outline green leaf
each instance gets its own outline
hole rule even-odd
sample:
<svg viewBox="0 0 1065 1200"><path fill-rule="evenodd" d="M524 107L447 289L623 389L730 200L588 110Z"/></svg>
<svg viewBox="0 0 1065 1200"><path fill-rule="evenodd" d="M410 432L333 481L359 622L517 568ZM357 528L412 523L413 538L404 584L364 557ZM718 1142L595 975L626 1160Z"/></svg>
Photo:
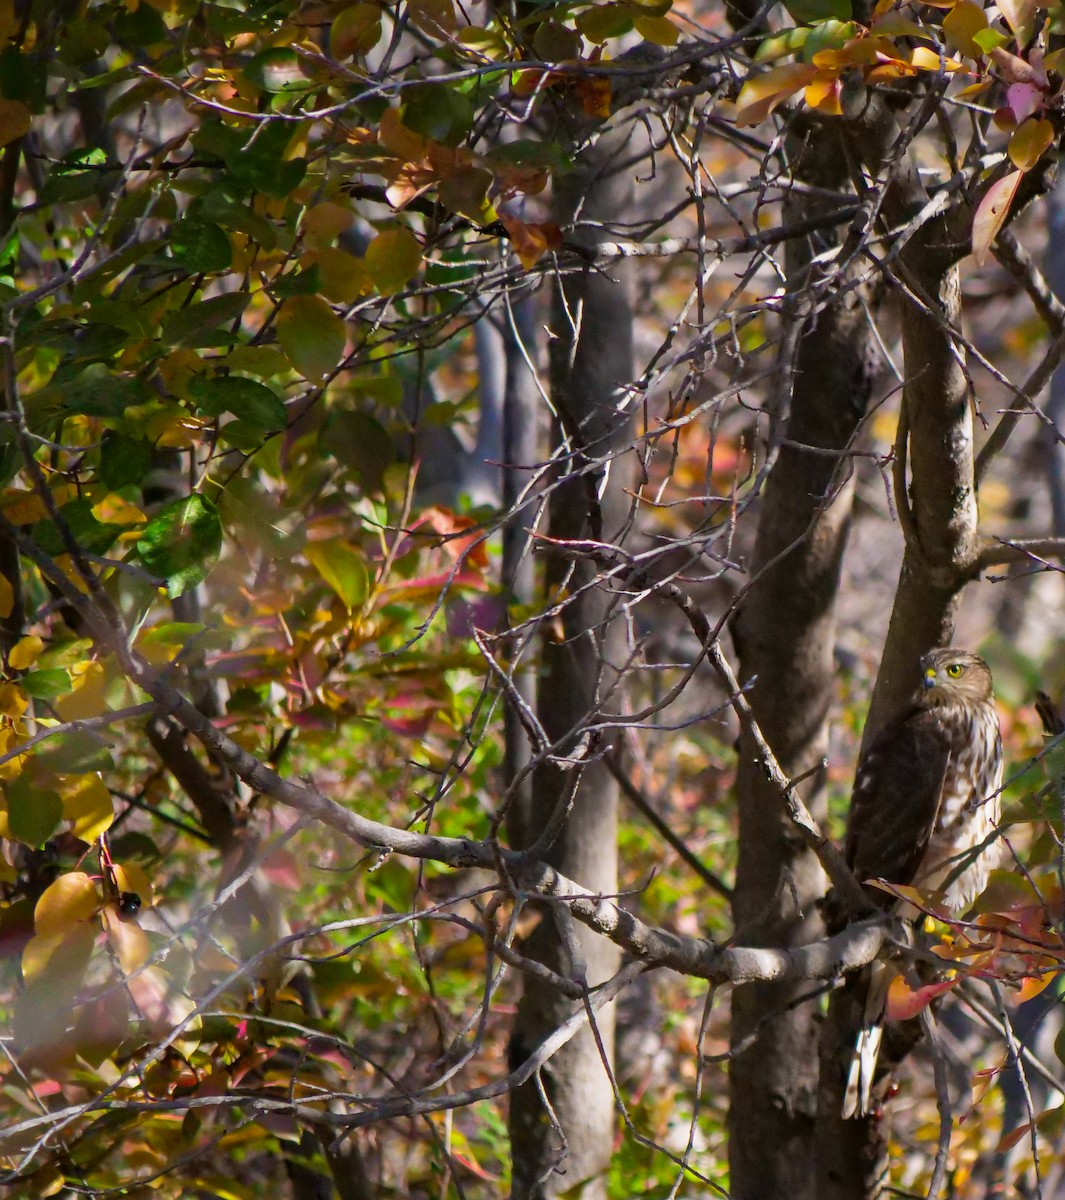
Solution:
<svg viewBox="0 0 1065 1200"><path fill-rule="evenodd" d="M209 415L219 415L228 412L240 418L261 433L285 429L286 417L284 403L270 388L261 383L238 376L208 377L201 375L190 380L189 393L201 411Z"/></svg>
<svg viewBox="0 0 1065 1200"><path fill-rule="evenodd" d="M364 258L366 268L375 285L382 294L392 294L402 289L417 271L422 259L422 245L410 230L402 226L379 233L368 246Z"/></svg>
<svg viewBox="0 0 1065 1200"><path fill-rule="evenodd" d="M325 300L317 296L295 296L285 302L277 322L278 339L291 365L311 382L320 382L337 367L344 355L347 334L345 324Z"/></svg>
<svg viewBox="0 0 1065 1200"><path fill-rule="evenodd" d="M217 224L226 229L244 233L266 251L276 248L278 239L276 230L270 222L247 206L229 196L222 188L218 187L207 192L196 205L197 217Z"/></svg>
<svg viewBox="0 0 1065 1200"><path fill-rule="evenodd" d="M31 410L54 401L65 412L101 417L120 417L130 408L145 402L149 397L147 385L139 378L117 374L104 363L93 363L74 375L59 370L46 388L41 389L28 398L27 407ZM105 332L116 335L119 346L125 340L120 330L114 329Z"/></svg>
<svg viewBox="0 0 1065 1200"><path fill-rule="evenodd" d="M69 673L61 668L49 668L29 672L20 678L19 685L26 694L36 699L51 700L72 691L72 685Z"/></svg>
<svg viewBox="0 0 1065 1200"><path fill-rule="evenodd" d="M829 19L844 21L852 20L853 14L851 0L787 0L785 6L790 15L797 21L807 24L812 24Z"/></svg>
<svg viewBox="0 0 1065 1200"><path fill-rule="evenodd" d="M48 840L63 818L63 806L59 793L35 786L27 773L18 777L8 790L8 827L11 837L31 847L38 847Z"/></svg>
<svg viewBox="0 0 1065 1200"><path fill-rule="evenodd" d="M972 41L986 54L999 47L1006 45L1010 39L1007 35L996 29L989 27L978 31L972 35Z"/></svg>
<svg viewBox="0 0 1065 1200"><path fill-rule="evenodd" d="M148 442L116 432L108 432L104 436L100 454L99 476L104 485L111 490L118 490L129 485L141 485L152 464L153 458L152 448Z"/></svg>
<svg viewBox="0 0 1065 1200"><path fill-rule="evenodd" d="M311 543L304 548L304 553L323 579L337 594L350 612L365 600L369 585L369 577L362 555L349 543L338 539Z"/></svg>
<svg viewBox="0 0 1065 1200"><path fill-rule="evenodd" d="M384 473L396 457L392 440L382 425L370 415L358 412L337 411L330 416L319 437L319 446L343 464L357 471L367 492L378 492L382 489Z"/></svg>
<svg viewBox="0 0 1065 1200"><path fill-rule="evenodd" d="M171 345L192 347L216 344L218 326L240 319L251 298L245 293L233 292L203 300L194 301L185 308L169 313L163 321L162 330L163 341Z"/></svg>
<svg viewBox="0 0 1065 1200"><path fill-rule="evenodd" d="M190 273L207 273L225 271L230 267L232 260L232 250L229 239L223 229L218 224L190 219L172 221L168 228L168 248L175 262Z"/></svg>
<svg viewBox="0 0 1065 1200"><path fill-rule="evenodd" d="M101 523L92 512L92 502L87 499L78 499L70 502L60 508L59 512L71 535L80 547L93 554L104 554L126 527ZM35 543L48 554L55 556L68 552L59 528L50 520L42 520L33 525L31 535Z"/></svg>
<svg viewBox="0 0 1065 1200"><path fill-rule="evenodd" d="M155 516L145 529L136 545L136 553L145 568L153 574L165 579L169 596L174 599L205 578L219 556L222 540L221 524L216 506L204 496L194 493L167 506Z"/></svg>
<svg viewBox="0 0 1065 1200"><path fill-rule="evenodd" d="M304 70L302 61L296 51L288 47L270 47L253 56L244 69L244 76L258 88L269 93L284 93L296 91L304 91L313 86L313 82Z"/></svg>
<svg viewBox="0 0 1065 1200"><path fill-rule="evenodd" d="M113 758L107 746L101 742L99 736L83 730L77 729L56 736L44 744L44 749L35 755L35 762L44 769L60 774L82 774L97 771L111 770L114 766Z"/></svg>
<svg viewBox="0 0 1065 1200"><path fill-rule="evenodd" d="M412 89L406 93L407 97L400 111L403 125L421 135L444 145L455 146L461 143L469 132L473 122L474 110L470 101L447 85L424 85Z"/></svg>

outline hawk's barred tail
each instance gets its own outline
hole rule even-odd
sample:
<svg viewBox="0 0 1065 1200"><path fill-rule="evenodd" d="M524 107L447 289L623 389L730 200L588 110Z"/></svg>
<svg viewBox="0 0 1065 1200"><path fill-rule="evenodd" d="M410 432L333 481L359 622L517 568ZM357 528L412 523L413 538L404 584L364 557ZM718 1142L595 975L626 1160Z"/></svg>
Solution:
<svg viewBox="0 0 1065 1200"><path fill-rule="evenodd" d="M868 1116L871 1110L871 1094L883 1036L883 1020L888 990L893 971L883 963L875 963L870 974L869 985L865 1003L863 1024L856 1037L849 1067L842 1109L842 1118L847 1119Z"/></svg>

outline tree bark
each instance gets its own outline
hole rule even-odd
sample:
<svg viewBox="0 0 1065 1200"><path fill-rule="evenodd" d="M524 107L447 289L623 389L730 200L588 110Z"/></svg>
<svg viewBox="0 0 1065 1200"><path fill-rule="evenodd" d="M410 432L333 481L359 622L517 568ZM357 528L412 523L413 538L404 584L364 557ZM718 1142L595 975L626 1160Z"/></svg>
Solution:
<svg viewBox="0 0 1065 1200"><path fill-rule="evenodd" d="M963 368L964 350L952 335L960 328L959 259L966 251L967 210L956 207L922 225L899 254L897 286L904 357L904 383L895 453L896 502L906 546L878 676L863 736L863 747L900 710L919 682L919 657L930 648L951 642L961 587L971 578L978 550L972 411ZM848 1066L860 1018L850 988L833 996L822 1045L818 1140L819 1177L818 1194L824 1200L864 1200L880 1194L884 1179L888 1122L884 1117L843 1120L840 1114ZM902 157L884 191L883 216L887 225L897 227L918 214L929 199L913 163ZM874 100L867 110L868 123L855 142L864 161L875 171L881 160L870 156L869 131L895 129L894 118ZM911 486L904 486L908 457Z"/></svg>
<svg viewBox="0 0 1065 1200"><path fill-rule="evenodd" d="M551 365L552 396L570 449L548 509L553 538L613 538L624 521L626 459L614 457L628 443L630 423L618 387L633 377L630 284L588 270L556 292ZM608 1071L591 1028L584 1029L555 1055L539 1075L551 1108L549 1112L534 1079L512 1096L510 1119L513 1160L513 1196L522 1200L565 1194L592 1200L605 1196L605 1172L611 1158L614 1130L614 1102ZM570 599L563 612L561 636L547 636L543 648L538 707L539 719L551 740L570 738L605 701L625 653L623 623L612 619L611 595L594 587L595 569L583 563L564 576ZM585 766L571 811L546 857L551 864L595 894L614 894L617 889L616 836L617 787L603 761ZM617 947L569 923L560 908L546 905L523 951L568 976L584 977L593 988L615 972L621 959ZM582 159L555 196L564 229L578 212L584 221L616 220L627 199L628 180L610 172L619 148L613 136L604 136ZM579 1007L543 982L527 974L513 1033L512 1058L520 1061ZM568 780L567 774L545 763L534 774L531 808L522 834L526 845L550 819ZM612 1004L597 1014L597 1030L609 1063L612 1056L614 1017ZM547 582L552 595L563 582L557 571Z"/></svg>
<svg viewBox="0 0 1065 1200"><path fill-rule="evenodd" d="M822 306L810 303L808 263L812 247L805 247L805 264L796 255L789 261L791 330L785 329L777 404L786 439L765 485L752 568L754 580L731 627L739 654L741 683L755 681L748 698L763 733L789 777L815 769L827 750L827 718L833 697L835 608L842 557L850 526L853 473L844 454L865 414L872 383L872 348L865 288L829 294ZM733 992L730 1083L730 1193L739 1200L784 1196L797 1200L817 1196L812 1154L816 1116L818 1022L815 1004L800 1001L812 991L808 984L753 984ZM784 947L807 943L821 931L815 903L825 889L823 872L788 820L747 734L738 743L739 855L733 901L735 933L743 942ZM797 167L803 179L832 190L846 185L846 158L838 130L814 128ZM815 777L804 797L816 816L824 816L820 777ZM809 216L816 202L806 201L803 212L796 201L786 218Z"/></svg>

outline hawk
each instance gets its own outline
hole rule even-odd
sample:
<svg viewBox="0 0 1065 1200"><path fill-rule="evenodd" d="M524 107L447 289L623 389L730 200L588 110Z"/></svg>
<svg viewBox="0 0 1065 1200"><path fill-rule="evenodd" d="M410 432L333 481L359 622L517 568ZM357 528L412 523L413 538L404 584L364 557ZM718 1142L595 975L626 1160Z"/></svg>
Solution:
<svg viewBox="0 0 1065 1200"><path fill-rule="evenodd" d="M990 670L981 657L957 648L937 648L920 659L922 682L905 711L877 735L858 763L844 847L847 861L861 883L877 880L942 892L944 907L955 916L964 914L983 890L997 858L998 844L990 844L999 820L1002 748ZM892 971L882 963L867 969L864 1023L857 1036L844 1099L843 1117L866 1115L882 1033L883 1010ZM879 908L902 907L887 892L866 886L867 895Z"/></svg>

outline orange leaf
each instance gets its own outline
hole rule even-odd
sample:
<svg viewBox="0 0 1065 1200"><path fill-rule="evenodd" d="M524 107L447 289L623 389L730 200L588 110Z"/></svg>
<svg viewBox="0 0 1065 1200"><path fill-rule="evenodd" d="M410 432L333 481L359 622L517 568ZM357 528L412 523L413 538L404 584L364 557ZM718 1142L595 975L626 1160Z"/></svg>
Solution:
<svg viewBox="0 0 1065 1200"><path fill-rule="evenodd" d="M27 133L30 129L31 117L29 108L21 101L4 99L0 98L0 146L6 145Z"/></svg>
<svg viewBox="0 0 1065 1200"><path fill-rule="evenodd" d="M981 200L974 216L972 235L973 255L978 265L982 266L989 258L992 245L1005 220L1023 174L1021 171L1014 171L993 184Z"/></svg>
<svg viewBox="0 0 1065 1200"><path fill-rule="evenodd" d="M885 1007L885 1019L889 1021L909 1020L916 1016L936 998L950 990L960 982L963 976L957 974L954 978L923 986L912 990L901 976L896 976L891 982Z"/></svg>
<svg viewBox="0 0 1065 1200"><path fill-rule="evenodd" d="M525 269L529 270L549 248L559 248L561 244L561 235L557 226L546 224L527 224L514 217L503 215L500 219L507 231L514 250Z"/></svg>
<svg viewBox="0 0 1065 1200"><path fill-rule="evenodd" d="M826 114L837 116L842 115L841 99L842 83L840 76L833 72L819 72L818 76L805 88L804 97L809 107Z"/></svg>

